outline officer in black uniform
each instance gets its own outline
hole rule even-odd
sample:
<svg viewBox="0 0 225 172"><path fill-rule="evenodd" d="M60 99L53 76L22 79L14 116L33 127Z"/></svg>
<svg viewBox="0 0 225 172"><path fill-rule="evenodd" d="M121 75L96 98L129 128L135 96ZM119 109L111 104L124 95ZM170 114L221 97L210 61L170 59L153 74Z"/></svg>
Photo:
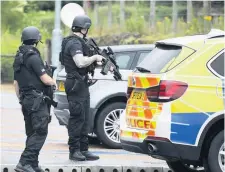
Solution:
<svg viewBox="0 0 225 172"><path fill-rule="evenodd" d="M48 131L48 125L50 116L48 106L46 99L48 98L45 94L46 86L56 86L56 82L48 75L46 73L45 67L40 55L40 53L36 47L38 43L41 39L41 35L39 31L36 27L30 26L25 28L22 32L21 40L23 43L19 48L15 57L13 66L14 72L14 82L16 93L22 106L22 111L24 116L26 133L27 137L26 142L26 147L21 156L18 164L15 169L15 171L20 172L45 172L40 168L38 159L39 153L46 139Z"/></svg>
<svg viewBox="0 0 225 172"><path fill-rule="evenodd" d="M67 74L66 78L65 87L66 92L69 105L70 116L68 124L68 132L69 138L68 142L70 154L69 157L70 160L84 161L85 160L96 160L100 158L88 151L89 116L90 102L90 97L88 83L88 74L93 63L100 63L104 57L99 55L92 55L90 49L85 42L85 38L91 25L91 21L89 17L85 15L79 15L74 18L72 25L72 30L73 34L69 36L64 38L62 42L62 50L60 54L60 60L61 64L65 66L65 70Z"/></svg>

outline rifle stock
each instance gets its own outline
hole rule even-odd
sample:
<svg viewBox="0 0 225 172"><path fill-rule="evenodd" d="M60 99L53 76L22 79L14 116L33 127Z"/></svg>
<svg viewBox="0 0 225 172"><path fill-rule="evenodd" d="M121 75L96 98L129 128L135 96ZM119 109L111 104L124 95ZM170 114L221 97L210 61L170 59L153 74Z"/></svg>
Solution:
<svg viewBox="0 0 225 172"><path fill-rule="evenodd" d="M53 100L53 96L54 92L56 89L56 87L54 86L47 86L46 89L46 93L47 97L46 98L48 102L48 104L53 105L51 106L57 107L57 105L58 103ZM47 74L51 77L53 77L54 71L55 71L57 67L50 65L46 64L48 63L46 62L45 66Z"/></svg>

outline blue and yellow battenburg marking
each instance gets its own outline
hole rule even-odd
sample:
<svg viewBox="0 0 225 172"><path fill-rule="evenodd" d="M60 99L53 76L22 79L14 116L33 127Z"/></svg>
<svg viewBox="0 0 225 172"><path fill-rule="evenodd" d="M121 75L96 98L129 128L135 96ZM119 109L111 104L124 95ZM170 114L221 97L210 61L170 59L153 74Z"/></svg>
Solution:
<svg viewBox="0 0 225 172"><path fill-rule="evenodd" d="M125 118L127 128L121 131L121 137L126 138L143 140L149 136L165 137L175 143L196 145L196 141L202 126L207 121L209 117L217 112L224 110L225 106L224 91L224 80L215 76L206 66L199 68L200 64L206 64L212 57L223 49L224 49L224 41L217 44L210 44L210 39L208 44L204 44L205 48L200 50L192 55L189 60L169 72L162 74L154 74L132 73L128 78L128 88L134 88L127 103ZM149 101L146 94L146 88L157 86L162 78L166 80L182 81L188 83L188 88L183 96L174 101L166 103L154 102ZM198 48L202 47L202 43Z"/></svg>

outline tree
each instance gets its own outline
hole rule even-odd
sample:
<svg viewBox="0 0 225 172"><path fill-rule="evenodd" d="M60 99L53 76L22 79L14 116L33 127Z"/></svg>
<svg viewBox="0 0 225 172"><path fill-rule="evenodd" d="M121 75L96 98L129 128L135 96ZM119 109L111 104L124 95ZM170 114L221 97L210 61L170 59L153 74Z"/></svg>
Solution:
<svg viewBox="0 0 225 172"><path fill-rule="evenodd" d="M108 0L108 28L111 28L112 24L112 1L110 0Z"/></svg>
<svg viewBox="0 0 225 172"><path fill-rule="evenodd" d="M150 20L149 18L150 22L150 26L151 30L154 30L155 24L155 0L151 0L150 3Z"/></svg>
<svg viewBox="0 0 225 172"><path fill-rule="evenodd" d="M94 22L96 29L99 25L99 14L98 16L99 13L98 12L99 2L96 0L94 2L94 10L95 24Z"/></svg>
<svg viewBox="0 0 225 172"><path fill-rule="evenodd" d="M209 15L210 14L210 10L211 4L209 1L204 1L203 4L203 11L204 17ZM211 23L210 21L206 21L206 19L204 19L204 33L206 33L208 28Z"/></svg>
<svg viewBox="0 0 225 172"><path fill-rule="evenodd" d="M187 22L190 23L191 22L193 13L192 8L192 0L188 0L187 3Z"/></svg>
<svg viewBox="0 0 225 172"><path fill-rule="evenodd" d="M55 7L55 1L35 1L32 0L28 1L26 6L24 8L24 12L35 11L33 10L40 11L54 11ZM67 4L68 3L76 3L82 6L83 6L83 1L62 1L61 5L63 6Z"/></svg>
<svg viewBox="0 0 225 172"><path fill-rule="evenodd" d="M177 13L178 9L177 8L177 4L176 0L173 0L173 9L172 22L173 24L172 29L174 33L176 33L177 25L177 20L178 18Z"/></svg>
<svg viewBox="0 0 225 172"><path fill-rule="evenodd" d="M2 17L1 23L2 31L10 30L8 31L12 32L17 31L20 26L22 25L23 11L23 6L24 6L23 2L17 1L2 1L1 4L1 13Z"/></svg>
<svg viewBox="0 0 225 172"><path fill-rule="evenodd" d="M125 23L125 0L120 0L120 26L123 27Z"/></svg>

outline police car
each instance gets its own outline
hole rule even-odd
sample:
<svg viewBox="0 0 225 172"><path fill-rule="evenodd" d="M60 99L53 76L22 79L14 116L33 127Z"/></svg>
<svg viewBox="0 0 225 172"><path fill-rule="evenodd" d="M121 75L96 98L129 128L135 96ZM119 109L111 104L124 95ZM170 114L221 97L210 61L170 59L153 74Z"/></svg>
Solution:
<svg viewBox="0 0 225 172"><path fill-rule="evenodd" d="M121 115L120 121L121 131L120 136L123 149L133 152L147 154L155 158L165 160L170 168L175 172L196 172L200 171L213 172L224 172L225 155L224 138L225 88L224 64L225 48L224 31L214 29L209 34L182 37L158 41L156 43L156 47L136 68L133 73L129 75L127 92L128 98L126 109Z"/></svg>

